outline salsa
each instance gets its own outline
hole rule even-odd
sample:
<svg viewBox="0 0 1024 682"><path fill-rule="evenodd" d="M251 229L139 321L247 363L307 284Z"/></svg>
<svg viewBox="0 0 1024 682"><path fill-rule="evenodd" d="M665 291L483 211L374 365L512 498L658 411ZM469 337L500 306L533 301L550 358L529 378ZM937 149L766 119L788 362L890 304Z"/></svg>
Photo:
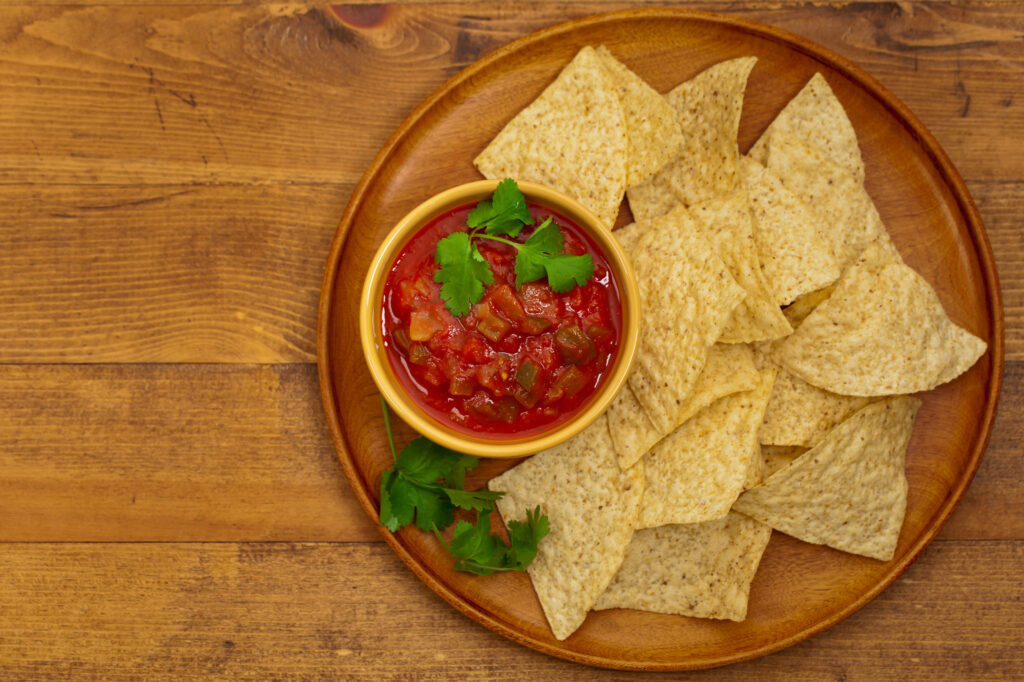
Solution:
<svg viewBox="0 0 1024 682"><path fill-rule="evenodd" d="M573 255L591 254L595 274L586 284L558 294L543 280L525 283L517 290L514 268L516 253L512 246L481 238L474 243L490 265L495 280L485 288L483 299L460 318L451 314L441 299L434 253L439 240L456 231L465 231L472 204L445 212L426 225L404 246L390 271L384 288L381 323L387 354L393 370L406 391L435 419L463 432L508 437L529 436L553 427L574 416L603 383L615 363L621 338L621 301L609 264L595 243L572 221L546 207L527 202L535 225L526 227L514 241L523 243L549 215L564 235L564 252Z"/></svg>

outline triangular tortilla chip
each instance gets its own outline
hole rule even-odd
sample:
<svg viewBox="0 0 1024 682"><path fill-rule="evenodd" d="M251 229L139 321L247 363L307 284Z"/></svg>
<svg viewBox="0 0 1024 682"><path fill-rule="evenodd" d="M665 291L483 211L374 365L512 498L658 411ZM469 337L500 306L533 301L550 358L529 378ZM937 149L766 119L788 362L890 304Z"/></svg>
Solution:
<svg viewBox="0 0 1024 682"><path fill-rule="evenodd" d="M608 227L614 224L625 189L628 145L626 127L621 102L594 48L584 47L542 94L508 123L473 162L485 177L493 179L509 177L550 186L576 199L590 210Z"/></svg>
<svg viewBox="0 0 1024 682"><path fill-rule="evenodd" d="M746 616L750 586L771 534L769 527L741 514L731 513L722 519L695 524L672 525L642 530L635 533L622 565L612 582L598 600L594 609L627 608L697 617L743 621Z"/></svg>
<svg viewBox="0 0 1024 682"><path fill-rule="evenodd" d="M719 339L719 343L742 343L779 338L792 333L792 328L776 302L774 293L767 282L760 265L746 192L742 188L692 206L690 213L701 232L713 245L737 282L746 292L746 297L737 305Z"/></svg>
<svg viewBox="0 0 1024 682"><path fill-rule="evenodd" d="M841 395L811 385L784 369L773 359L772 354L782 342L770 344L757 344L754 355L758 369L777 369L778 373L759 433L759 441L763 444L786 446L814 446L823 439L832 428L871 402L871 398Z"/></svg>
<svg viewBox="0 0 1024 682"><path fill-rule="evenodd" d="M953 379L971 367L986 350L985 342L949 321L935 292L925 279L901 262L893 260L893 255L886 247L876 244L865 251L855 264L848 269L829 298L810 313L796 331L779 346L775 358L788 370L811 384L835 393L857 396L876 396L911 393L928 390Z"/></svg>
<svg viewBox="0 0 1024 682"><path fill-rule="evenodd" d="M730 191L735 187L738 159L737 135L747 77L756 62L756 57L746 57L718 63L673 89L665 98L676 110L684 138L683 149L677 157L647 181L628 190L629 204L636 220L648 219L668 212L677 202L689 206Z"/></svg>
<svg viewBox="0 0 1024 682"><path fill-rule="evenodd" d="M790 464L807 451L808 448L792 446L761 445L762 457L764 461L764 469L763 475L766 480L775 473Z"/></svg>
<svg viewBox="0 0 1024 682"><path fill-rule="evenodd" d="M780 178L785 186L808 205L821 224L825 226L832 250L841 270L846 268L871 243L880 240L888 242L889 238L881 219L862 182L847 170L831 161L824 151L810 146L804 140L780 130L773 132L768 168Z"/></svg>
<svg viewBox="0 0 1024 682"><path fill-rule="evenodd" d="M506 495L496 503L504 521L525 520L527 512L539 505L548 517L550 532L538 545L538 554L527 570L556 639L563 640L578 628L621 564L632 535L643 489L642 464L623 472L617 464L607 429L607 422L603 415L570 441L538 454L490 481L488 489L504 491Z"/></svg>
<svg viewBox="0 0 1024 682"><path fill-rule="evenodd" d="M747 155L763 165L768 164L772 134L777 131L802 139L809 145L821 149L835 163L844 168L860 182L864 182L864 166L854 129L844 109L821 74L817 72L798 94L789 102L750 150Z"/></svg>
<svg viewBox="0 0 1024 682"><path fill-rule="evenodd" d="M838 279L840 272L827 225L820 220L807 204L790 191L774 173L745 156L740 162L740 175L749 198L759 259L766 279L775 295L775 304L786 305L802 294L825 287Z"/></svg>
<svg viewBox="0 0 1024 682"><path fill-rule="evenodd" d="M625 119L628 143L627 172L627 187L644 182L676 156L683 144L683 136L673 108L664 98L637 75L616 59L603 44L596 51L611 80L620 100Z"/></svg>
<svg viewBox="0 0 1024 682"><path fill-rule="evenodd" d="M835 428L822 442L770 477L763 484L744 493L737 500L733 509L769 525L775 529L807 542L828 545L837 549L886 561L893 558L905 512L908 485L905 473L905 455L920 400L901 395L869 405Z"/></svg>
<svg viewBox="0 0 1024 682"><path fill-rule="evenodd" d="M749 346L736 344L725 345L717 344L710 349L703 369L698 377L693 391L678 417L682 423L720 398L741 391L748 391L757 387L761 380L753 360L753 352ZM614 400L608 410L609 428L620 466L624 469L629 468L667 434L659 431L649 419L627 385Z"/></svg>
<svg viewBox="0 0 1024 682"><path fill-rule="evenodd" d="M640 238L631 254L640 292L644 321L640 331L640 341L634 368L628 379L629 386L656 428L665 434L681 422L679 417L705 363L707 351L719 336L734 308L745 295L709 242L699 235L685 208L681 207L654 220L654 224Z"/></svg>
<svg viewBox="0 0 1024 682"><path fill-rule="evenodd" d="M757 441L757 430L761 423L774 378L774 371L763 374L761 384L754 390L731 394L717 401L697 414L655 446L642 460L645 470L645 490L637 528L643 528L678 523L696 523L723 517L748 483L759 478L763 469L763 461Z"/></svg>

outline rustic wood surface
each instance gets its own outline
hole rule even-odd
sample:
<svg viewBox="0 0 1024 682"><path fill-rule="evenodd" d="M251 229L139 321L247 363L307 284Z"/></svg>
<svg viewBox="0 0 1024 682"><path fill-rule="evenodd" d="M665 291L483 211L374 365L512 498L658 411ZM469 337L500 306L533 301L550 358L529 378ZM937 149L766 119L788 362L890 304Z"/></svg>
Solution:
<svg viewBox="0 0 1024 682"><path fill-rule="evenodd" d="M0 542L0 679L215 677L230 678L622 678L634 676L584 668L512 644L461 616L417 581L383 543L350 494L324 427L314 368L316 307L324 258L347 197L381 145L415 105L462 67L516 37L563 20L636 5L621 3L421 3L327 7L276 4L99 2L29 5L3 0L0 14ZM1024 477L1020 476L1024 422L1024 170L1024 9L1014 3L756 3L689 4L761 20L810 38L856 62L901 98L935 134L967 181L987 227L1000 271L1005 306L1007 363L999 418L974 483L940 537L901 579L863 610L822 635L767 658L687 677L715 679L1021 679L1024 675Z"/></svg>

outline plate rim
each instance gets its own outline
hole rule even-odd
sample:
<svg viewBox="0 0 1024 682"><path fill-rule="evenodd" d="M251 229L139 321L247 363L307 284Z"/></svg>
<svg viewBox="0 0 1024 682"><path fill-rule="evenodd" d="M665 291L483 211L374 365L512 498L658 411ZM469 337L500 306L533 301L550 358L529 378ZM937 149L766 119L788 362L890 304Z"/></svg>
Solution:
<svg viewBox="0 0 1024 682"><path fill-rule="evenodd" d="M994 258L979 212L961 176L938 141L905 104L859 66L827 48L795 33L752 19L706 11L677 8L636 8L584 16L534 31L485 54L441 84L408 115L386 141L354 189L337 228L328 253L320 292L317 329L317 364L322 406L335 451L358 502L389 546L418 579L462 614L516 643L560 659L597 667L628 671L687 671L730 665L780 651L829 629L865 606L903 574L942 529L973 480L990 439L1000 396L1004 363L1004 317L1001 293ZM935 522L921 534L900 561L895 562L877 582L846 607L807 628L750 651L724 656L694 656L685 661L655 661L627 660L577 652L525 634L475 604L443 582L437 575L416 560L396 535L380 526L377 508L367 490L371 487L355 467L347 437L341 428L331 371L332 363L328 339L339 263L355 215L369 188L411 129L452 89L527 45L592 25L630 20L660 18L709 22L752 33L764 39L782 43L844 74L885 108L913 137L929 158L962 213L969 236L973 241L990 311L989 350L991 361L983 419L964 472L934 516Z"/></svg>

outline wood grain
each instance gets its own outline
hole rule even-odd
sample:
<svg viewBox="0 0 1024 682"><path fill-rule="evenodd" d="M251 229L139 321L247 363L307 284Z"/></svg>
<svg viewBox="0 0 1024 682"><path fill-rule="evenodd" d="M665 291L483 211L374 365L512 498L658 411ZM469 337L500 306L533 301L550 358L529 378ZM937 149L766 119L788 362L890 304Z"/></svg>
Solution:
<svg viewBox="0 0 1024 682"><path fill-rule="evenodd" d="M378 534L353 499L327 437L317 392L315 368L307 365L263 366L200 365L12 366L0 366L0 486L0 540L65 541L268 540L377 540Z"/></svg>
<svg viewBox="0 0 1024 682"><path fill-rule="evenodd" d="M108 5L11 7L0 18L0 53L6 86L0 93L0 183L355 182L401 119L444 80L484 54L517 37L567 19L628 7L625 3L530 4L528 12L511 3L488 4L392 5L372 11L356 7L336 11L299 5L240 6L142 5L129 11ZM855 3L843 7L780 4L698 3L689 6L716 9L773 24L819 42L858 63L909 105L940 140L964 175L972 179L1019 179L1024 173L1024 159L998 140L1024 137L1024 103L1019 94L1024 84L1024 12L1014 3Z"/></svg>
<svg viewBox="0 0 1024 682"><path fill-rule="evenodd" d="M0 339L0 363L166 362L289 363L315 360L316 305L327 249L352 188L347 185L226 185L98 186L86 191L70 185L0 185ZM1024 193L1024 182L975 181L968 184L984 220L999 270L1005 305L1007 360L1024 361L1024 234L1020 229L1020 198Z"/></svg>
<svg viewBox="0 0 1024 682"><path fill-rule="evenodd" d="M759 59L746 88L739 143L742 150L816 71L824 73L856 129L866 168L866 184L903 259L931 283L953 319L990 343L989 352L964 376L925 394L907 455L908 509L893 561L881 563L783 539L770 545L762 559L745 620L739 623L682 622L651 613L613 612L594 615L566 642L554 639L527 578L510 573L483 583L451 570L450 557L433 538L407 530L384 538L421 580L464 614L522 644L572 661L631 670L676 670L708 667L762 656L800 641L847 617L894 580L934 536L972 479L990 432L1003 369L1003 316L993 260L980 220L962 182L929 135L904 107L852 64L817 47L761 25L716 17L655 10L590 18L543 31L490 55L459 75L417 109L391 139L354 192L328 259L320 307L318 359L327 423L356 496L369 514L376 508L380 475L392 463L379 430L375 440L365 427L377 411L365 362L350 350L358 344L359 299L364 266L395 221L427 196L475 177L471 159L515 112L533 100L582 46L603 44L657 89L675 83L680 64L689 64L689 76L721 60L754 53ZM799 585L811 594L794 610L784 596Z"/></svg>
<svg viewBox="0 0 1024 682"><path fill-rule="evenodd" d="M313 366L119 365L111 366L0 366L0 491L0 541L223 541L272 540L377 541L381 539L355 500L337 462L325 428ZM1002 405L991 442L973 484L941 535L945 539L1003 540L1024 538L1024 484L1020 476L1020 448L1024 431L1016 405L1024 404L1024 364L1007 365ZM380 417L365 424L357 448L380 442ZM399 446L413 435L397 425Z"/></svg>
<svg viewBox="0 0 1024 682"><path fill-rule="evenodd" d="M551 3L409 1L329 7L243 1L74 0L38 3L0 0L0 542L0 679L357 678L618 679L640 676L581 668L517 646L462 617L428 591L380 541L341 475L324 427L313 366L316 300L327 245L353 187L393 130L417 104L463 67L510 40L563 20L631 5L587 0ZM672 4L752 17L808 37L855 61L903 99L937 137L970 184L992 241L1005 296L1007 356L1005 391L988 452L957 512L922 558L867 608L808 642L756 661L691 676L698 679L1023 679L1020 573L1024 564L1024 490L1019 471L1024 429L1024 163L1013 142L1024 137L1024 9L1016 2L856 2L758 0ZM377 443L379 423L360 428L359 444ZM342 542L338 544L263 544L262 540Z"/></svg>
<svg viewBox="0 0 1024 682"><path fill-rule="evenodd" d="M424 588L383 545L277 544L5 544L0 575L0 678L21 680L62 678L173 679L207 676L219 679L641 679L641 675L587 669L524 649L464 619ZM828 632L775 655L723 669L692 674L685 679L900 680L1020 679L1019 633L1024 626L1024 590L1018 576L1004 569L1024 564L1024 542L1008 542L937 542L901 579L864 610Z"/></svg>

